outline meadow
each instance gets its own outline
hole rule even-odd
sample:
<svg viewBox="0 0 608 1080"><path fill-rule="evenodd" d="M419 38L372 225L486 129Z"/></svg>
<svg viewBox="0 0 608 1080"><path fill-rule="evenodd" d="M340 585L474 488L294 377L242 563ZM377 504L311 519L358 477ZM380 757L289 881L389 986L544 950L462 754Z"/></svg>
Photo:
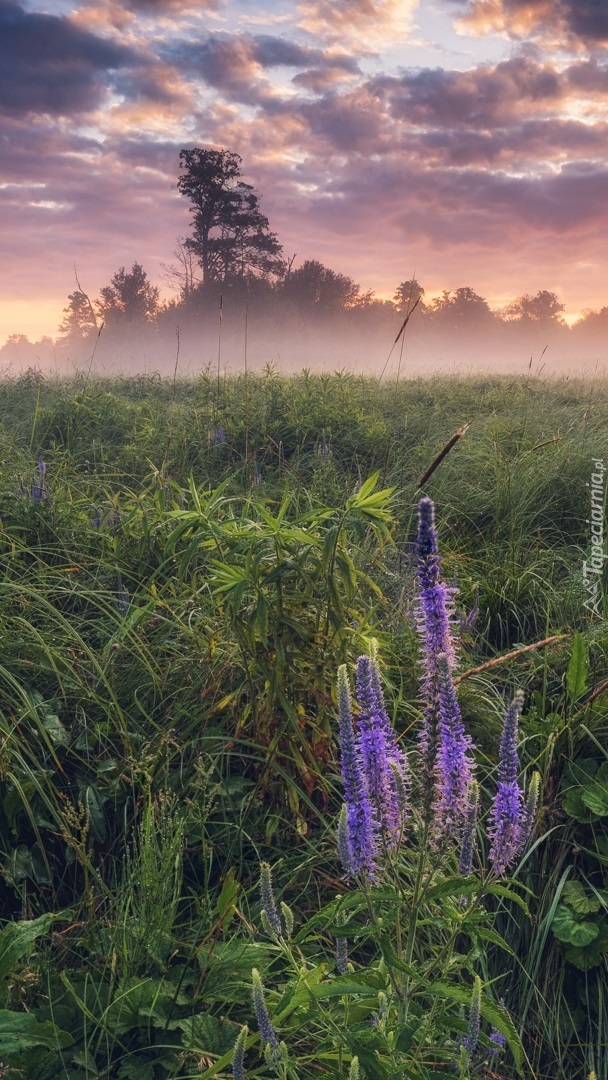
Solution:
<svg viewBox="0 0 608 1080"><path fill-rule="evenodd" d="M341 373L282 377L270 366L260 373L228 377L207 372L188 380L152 376L44 378L34 370L0 383L0 893L0 1076L53 1080L263 1077L438 1080L439 1076L608 1080L608 889L608 642L601 573L593 611L582 568L590 556L590 487L597 461L608 462L608 383L485 375L384 382ZM458 589L453 622L458 642L454 680L464 729L474 745L479 808L452 836L437 842L420 759L419 732L424 712L424 648L419 626L421 498L434 503L443 581ZM337 835L348 751L347 692L359 657L371 657L398 749L410 762L408 821L395 844L383 833L378 867L346 872ZM521 793L541 785L528 842L504 872L496 872L491 826L504 716L519 689L524 694L517 738ZM470 864L456 848L470 840ZM440 461L441 449L469 424Z"/></svg>

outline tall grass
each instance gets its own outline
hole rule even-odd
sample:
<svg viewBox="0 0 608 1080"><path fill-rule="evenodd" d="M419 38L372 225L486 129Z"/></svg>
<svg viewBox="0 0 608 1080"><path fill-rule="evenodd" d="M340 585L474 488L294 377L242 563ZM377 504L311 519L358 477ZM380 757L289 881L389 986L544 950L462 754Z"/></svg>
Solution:
<svg viewBox="0 0 608 1080"><path fill-rule="evenodd" d="M457 428L472 423L424 486L439 508L446 575L460 588L459 615L480 609L474 631L463 623L461 669L555 633L564 640L461 682L462 712L491 780L504 700L518 684L527 691L522 728L526 768L541 767L544 783L542 828L518 875L531 894L534 922L504 912L501 930L517 957L512 971L488 948L488 977L496 977L513 1015L524 1015L528 1054L538 1078L608 1076L600 1047L606 1043L605 961L585 973L570 964L550 927L564 882L573 877L596 889L606 860L604 818L578 822L564 811L564 777L573 759L601 759L608 713L606 693L587 703L608 672L606 625L582 607L581 563L588 548L588 493L591 457L608 456L608 385L490 378L413 380L384 385L344 373L284 379L270 368L245 380L204 375L190 382L149 378L46 380L34 373L0 384L0 622L0 830L3 908L8 919L53 919L7 972L6 1002L68 1032L75 1042L58 1051L38 1042L11 1057L16 1077L38 1067L50 1077L189 1075L231 1041L252 968L267 963L258 946L238 935L253 919L250 899L260 857L271 860L284 897L304 920L335 889L339 874L330 840L336 795L333 682L336 666L379 638L396 726L406 746L414 740L418 719L417 646L412 626L414 510L418 480ZM576 698L566 684L575 631L585 640L586 687ZM40 455L47 464L48 495L38 503L30 495Z"/></svg>

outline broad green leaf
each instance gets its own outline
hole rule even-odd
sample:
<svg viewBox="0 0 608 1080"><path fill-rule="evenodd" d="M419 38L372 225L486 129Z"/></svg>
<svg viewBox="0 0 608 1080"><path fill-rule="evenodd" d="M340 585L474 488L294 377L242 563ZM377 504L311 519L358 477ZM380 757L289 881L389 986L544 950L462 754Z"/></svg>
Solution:
<svg viewBox="0 0 608 1080"><path fill-rule="evenodd" d="M51 923L51 914L44 914L34 920L18 922L10 922L5 925L0 933L0 979L6 978L13 970L18 961L28 954L31 947L36 939L49 931Z"/></svg>
<svg viewBox="0 0 608 1080"><path fill-rule="evenodd" d="M7 1010L0 1010L0 1055L7 1056L35 1047L44 1047L54 1050L63 1049L73 1044L74 1040L70 1034L61 1030L54 1024L49 1021L41 1023L37 1021L34 1013L20 1013Z"/></svg>
<svg viewBox="0 0 608 1080"><path fill-rule="evenodd" d="M571 656L566 674L566 685L570 697L573 701L579 698L586 691L587 683L588 661L586 644L582 635L576 632L573 639Z"/></svg>
<svg viewBox="0 0 608 1080"><path fill-rule="evenodd" d="M559 941L579 947L583 947L591 943L599 935L599 927L595 922L583 921L565 904L559 904L551 924L551 928L555 936Z"/></svg>
<svg viewBox="0 0 608 1080"><path fill-rule="evenodd" d="M586 971L604 962L605 956L608 951L608 927L605 923L601 925L598 936L586 947L580 947L570 946L565 948L563 954L566 960L580 970Z"/></svg>
<svg viewBox="0 0 608 1080"><path fill-rule="evenodd" d="M580 914L587 914L599 911L601 907L601 901L596 895L589 896L581 882L575 880L566 882L562 890L562 900L576 912Z"/></svg>

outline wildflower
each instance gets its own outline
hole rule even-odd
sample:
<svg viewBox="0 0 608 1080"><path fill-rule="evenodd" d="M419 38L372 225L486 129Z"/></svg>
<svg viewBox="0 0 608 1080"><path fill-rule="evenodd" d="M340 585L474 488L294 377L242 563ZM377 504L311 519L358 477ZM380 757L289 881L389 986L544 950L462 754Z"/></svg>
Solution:
<svg viewBox="0 0 608 1080"><path fill-rule="evenodd" d="M253 482L257 487L261 482L261 474L258 467L257 463L258 462L254 463L253 478Z"/></svg>
<svg viewBox="0 0 608 1080"><path fill-rule="evenodd" d="M367 778L361 766L353 727L352 708L346 665L341 665L338 672L338 704L339 736L341 752L341 766L345 805L338 828L338 849L345 871L353 876L364 871L374 877L377 852L377 827L370 800Z"/></svg>
<svg viewBox="0 0 608 1080"><path fill-rule="evenodd" d="M468 1016L467 1033L462 1042L470 1061L472 1056L477 1048L479 1038L481 1011L481 1001L482 985L480 977L476 976L474 982Z"/></svg>
<svg viewBox="0 0 608 1080"><path fill-rule="evenodd" d="M375 815L387 846L394 847L402 832L406 793L406 759L397 743L396 737L386 712L377 662L368 656L360 656L357 661L356 676L357 699L360 707L358 722L358 747ZM398 781L398 773L401 777L401 785Z"/></svg>
<svg viewBox="0 0 608 1080"><path fill-rule="evenodd" d="M491 1056L494 1056L501 1052L506 1047L506 1037L495 1028L492 1028L489 1039L492 1044L489 1052Z"/></svg>
<svg viewBox="0 0 608 1080"><path fill-rule="evenodd" d="M335 938L335 949L336 965L338 972L342 975L347 974L348 968L348 946L347 939L342 937Z"/></svg>
<svg viewBox="0 0 608 1080"><path fill-rule="evenodd" d="M362 1075L358 1059L359 1058L355 1056L351 1059L351 1063L348 1076L348 1080L362 1080Z"/></svg>
<svg viewBox="0 0 608 1080"><path fill-rule="evenodd" d="M517 737L518 720L523 706L523 692L518 691L506 711L500 745L498 773L498 788L490 813L490 825L487 832L492 841L489 853L489 859L498 874L504 875L508 867L519 855L527 839L528 817L523 794L517 779L518 768Z"/></svg>
<svg viewBox="0 0 608 1080"><path fill-rule="evenodd" d="M270 933L280 937L284 934L281 919L277 909L273 890L270 865L266 862L260 863L260 888L262 903L262 918L266 930Z"/></svg>
<svg viewBox="0 0 608 1080"><path fill-rule="evenodd" d="M211 430L210 437L210 442L215 443L224 443L225 439L225 430L223 426L216 426Z"/></svg>
<svg viewBox="0 0 608 1080"><path fill-rule="evenodd" d="M476 622L479 612L479 599L477 597L473 606L469 612L465 615L461 616L460 621L460 629L465 632L471 631Z"/></svg>
<svg viewBox="0 0 608 1080"><path fill-rule="evenodd" d="M246 1024L241 1029L234 1045L232 1061L232 1072L233 1080L246 1080L246 1076L244 1068L244 1060L245 1044L248 1033L248 1028Z"/></svg>
<svg viewBox="0 0 608 1080"><path fill-rule="evenodd" d="M470 875L472 871L476 829L477 825L479 790L477 782L472 779L467 797L468 807L464 825L459 862L459 872L464 876Z"/></svg>
<svg viewBox="0 0 608 1080"><path fill-rule="evenodd" d="M260 1034L265 1044L269 1045L275 1053L276 1057L280 1058L281 1054L280 1045L276 1034L272 1025L265 1001L263 986L259 972L256 968L252 968L252 998L253 1006Z"/></svg>
<svg viewBox="0 0 608 1080"><path fill-rule="evenodd" d="M472 746L470 738L465 732L446 654L442 653L437 658L437 668L440 679L439 690L438 742L435 769L435 797L433 831L436 840L454 838L462 829L469 815L469 795L473 778L474 763L470 753Z"/></svg>
<svg viewBox="0 0 608 1080"><path fill-rule="evenodd" d="M423 675L421 682L421 692L424 704L423 723L419 738L419 746L422 767L421 772L422 809L424 818L429 821L435 795L434 786L434 774L438 745L438 729L440 702L440 675L438 661L440 654L446 657L448 671L451 677L456 662L453 635L454 601L457 591L440 580L441 560L438 549L437 534L434 521L434 507L431 499L423 498L418 505L419 519L417 541L417 556L419 591L419 600L416 613L418 629L422 642Z"/></svg>

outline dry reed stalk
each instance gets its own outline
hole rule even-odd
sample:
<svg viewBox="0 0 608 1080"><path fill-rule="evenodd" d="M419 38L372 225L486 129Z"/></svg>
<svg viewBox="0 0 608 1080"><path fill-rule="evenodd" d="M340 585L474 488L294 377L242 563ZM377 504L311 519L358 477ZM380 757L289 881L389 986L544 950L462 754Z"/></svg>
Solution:
<svg viewBox="0 0 608 1080"><path fill-rule="evenodd" d="M416 491L420 490L435 471L442 461L461 437L463 436L471 425L472 421L470 421L456 431L433 460L420 479L416 488Z"/></svg>
<svg viewBox="0 0 608 1080"><path fill-rule="evenodd" d="M492 659L455 677L454 681L457 685L464 679L480 673L514 659L536 649L541 648L565 639L570 636L566 634L561 634L552 636L529 645L519 648L501 656Z"/></svg>

